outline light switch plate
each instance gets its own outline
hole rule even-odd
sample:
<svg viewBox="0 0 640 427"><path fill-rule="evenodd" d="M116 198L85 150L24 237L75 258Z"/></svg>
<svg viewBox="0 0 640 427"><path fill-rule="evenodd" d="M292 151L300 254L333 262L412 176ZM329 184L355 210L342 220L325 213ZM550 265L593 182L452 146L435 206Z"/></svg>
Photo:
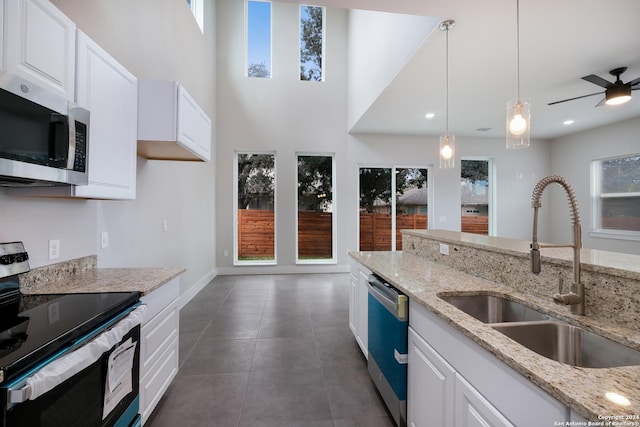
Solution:
<svg viewBox="0 0 640 427"><path fill-rule="evenodd" d="M101 248L108 248L109 246L109 233L107 232L102 232L101 235Z"/></svg>
<svg viewBox="0 0 640 427"><path fill-rule="evenodd" d="M440 251L441 254L445 255L449 255L449 245L447 244L440 243L439 247Z"/></svg>

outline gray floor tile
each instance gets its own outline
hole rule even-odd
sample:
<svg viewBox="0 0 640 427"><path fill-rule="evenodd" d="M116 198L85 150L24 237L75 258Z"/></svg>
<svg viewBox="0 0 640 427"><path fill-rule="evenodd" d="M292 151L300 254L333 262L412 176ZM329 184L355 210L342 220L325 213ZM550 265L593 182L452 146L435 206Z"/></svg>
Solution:
<svg viewBox="0 0 640 427"><path fill-rule="evenodd" d="M255 348L256 340L209 340L201 339L194 347L182 365L178 373L179 376L205 375L223 373L230 373L249 372L250 370Z"/></svg>
<svg viewBox="0 0 640 427"><path fill-rule="evenodd" d="M386 427L394 426L366 371L366 361L348 327L349 273L336 274L240 276L218 276L180 311L180 348L181 366L177 377L145 427L177 426L182 427L350 427L355 426Z"/></svg>
<svg viewBox="0 0 640 427"><path fill-rule="evenodd" d="M161 427L236 427L238 422L248 379L248 374L227 374L225 375L202 375L190 377L177 377L146 424L146 426Z"/></svg>
<svg viewBox="0 0 640 427"><path fill-rule="evenodd" d="M335 427L395 427L395 423L391 417L387 416L378 416L376 417L364 417L345 419L335 420Z"/></svg>
<svg viewBox="0 0 640 427"><path fill-rule="evenodd" d="M304 423L332 419L331 410L324 386L323 373L320 369L304 370L289 369L284 371L252 372L250 376L239 425L241 427L252 427L278 425L289 423Z"/></svg>
<svg viewBox="0 0 640 427"><path fill-rule="evenodd" d="M261 316L234 317L232 316L216 316L204 331L203 336L204 339L253 339L257 338L260 328Z"/></svg>
<svg viewBox="0 0 640 427"><path fill-rule="evenodd" d="M321 366L319 357L314 342L313 337L287 337L283 338L272 338L258 339L257 341L251 371L284 370L311 368L317 368Z"/></svg>
<svg viewBox="0 0 640 427"><path fill-rule="evenodd" d="M334 419L351 418L356 418L366 416L382 416L387 414L386 409L378 394L368 373L366 366L352 366L344 367L327 367L323 368L325 374L327 385L327 390L331 406Z"/></svg>

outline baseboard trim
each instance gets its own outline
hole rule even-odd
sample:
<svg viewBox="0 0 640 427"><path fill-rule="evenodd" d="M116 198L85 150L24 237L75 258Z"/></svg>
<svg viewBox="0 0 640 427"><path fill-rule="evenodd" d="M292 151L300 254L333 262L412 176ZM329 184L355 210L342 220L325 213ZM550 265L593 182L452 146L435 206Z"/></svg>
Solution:
<svg viewBox="0 0 640 427"><path fill-rule="evenodd" d="M197 282L193 285L184 293L180 295L180 300L179 304L180 310L187 304L208 284L219 274L216 268L215 268L210 271Z"/></svg>

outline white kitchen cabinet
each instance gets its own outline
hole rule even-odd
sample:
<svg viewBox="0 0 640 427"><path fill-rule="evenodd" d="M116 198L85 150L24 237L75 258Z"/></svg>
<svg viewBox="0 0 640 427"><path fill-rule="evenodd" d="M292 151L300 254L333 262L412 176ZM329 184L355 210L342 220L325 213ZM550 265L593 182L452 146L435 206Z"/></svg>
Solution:
<svg viewBox="0 0 640 427"><path fill-rule="evenodd" d="M515 371L434 314L419 304L409 304L409 322L414 334L410 334L409 361L409 372L422 372L415 379L409 373L408 420L415 414L414 419L421 420L430 415L414 411L415 405L428 405L424 400L424 395L414 391L426 387L434 393L444 395L439 397L429 396L430 399L439 399L449 408L448 402L453 401L453 411L447 409L449 417L453 417L455 426L490 426L531 425L534 419L536 425L552 425L559 420L568 420L570 415L568 408ZM450 388L451 370L456 371L452 395ZM417 422L415 426L434 425ZM414 347L411 340L412 335L414 343L422 344ZM425 357L417 358L419 350ZM440 390L438 390L438 378L441 378ZM424 364L432 364L427 368ZM424 373L431 369L429 374Z"/></svg>
<svg viewBox="0 0 640 427"><path fill-rule="evenodd" d="M10 73L21 77L41 87L45 88L70 101L74 101L75 73L76 25L48 0L4 0L4 47L5 69Z"/></svg>
<svg viewBox="0 0 640 427"><path fill-rule="evenodd" d="M356 314L357 305L358 275L358 263L354 259L350 257L350 275L349 298L349 327L355 337L357 333L356 330L356 325L357 313Z"/></svg>
<svg viewBox="0 0 640 427"><path fill-rule="evenodd" d="M456 371L410 327L408 335L408 344L407 423L409 427L426 427L431 426L454 427L454 388Z"/></svg>
<svg viewBox="0 0 640 427"><path fill-rule="evenodd" d="M199 161L209 161L211 154L211 120L193 98L182 85L174 81L140 80L138 90L139 101L138 112L138 154L149 159Z"/></svg>
<svg viewBox="0 0 640 427"><path fill-rule="evenodd" d="M372 272L355 260L351 265L349 304L349 326L354 336L364 355L368 358L368 292L367 281L368 277Z"/></svg>
<svg viewBox="0 0 640 427"><path fill-rule="evenodd" d="M356 339L364 355L368 358L368 276L372 273L370 271L360 264L359 269L357 297L357 304L356 335Z"/></svg>
<svg viewBox="0 0 640 427"><path fill-rule="evenodd" d="M456 427L484 427L488 426L497 427L513 427L513 425L488 401L470 384L459 374L455 374L455 413Z"/></svg>
<svg viewBox="0 0 640 427"><path fill-rule="evenodd" d="M77 56L77 104L90 111L89 160L89 184L85 186L77 186L73 187L75 197L111 199L135 199L136 194L137 140L137 78L82 32L78 31Z"/></svg>
<svg viewBox="0 0 640 427"><path fill-rule="evenodd" d="M179 278L175 278L159 288L141 298L141 302L149 307L141 328L140 371L140 413L144 424L177 374L179 366L179 295L180 291Z"/></svg>

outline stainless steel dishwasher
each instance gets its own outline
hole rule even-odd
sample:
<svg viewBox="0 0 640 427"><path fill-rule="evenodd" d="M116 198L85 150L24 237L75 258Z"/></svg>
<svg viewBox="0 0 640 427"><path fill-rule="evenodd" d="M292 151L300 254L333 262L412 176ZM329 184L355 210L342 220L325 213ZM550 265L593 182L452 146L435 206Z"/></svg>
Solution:
<svg viewBox="0 0 640 427"><path fill-rule="evenodd" d="M382 397L396 423L400 427L406 427L407 363L408 335L408 297L379 277L371 274L368 279L368 370Z"/></svg>

